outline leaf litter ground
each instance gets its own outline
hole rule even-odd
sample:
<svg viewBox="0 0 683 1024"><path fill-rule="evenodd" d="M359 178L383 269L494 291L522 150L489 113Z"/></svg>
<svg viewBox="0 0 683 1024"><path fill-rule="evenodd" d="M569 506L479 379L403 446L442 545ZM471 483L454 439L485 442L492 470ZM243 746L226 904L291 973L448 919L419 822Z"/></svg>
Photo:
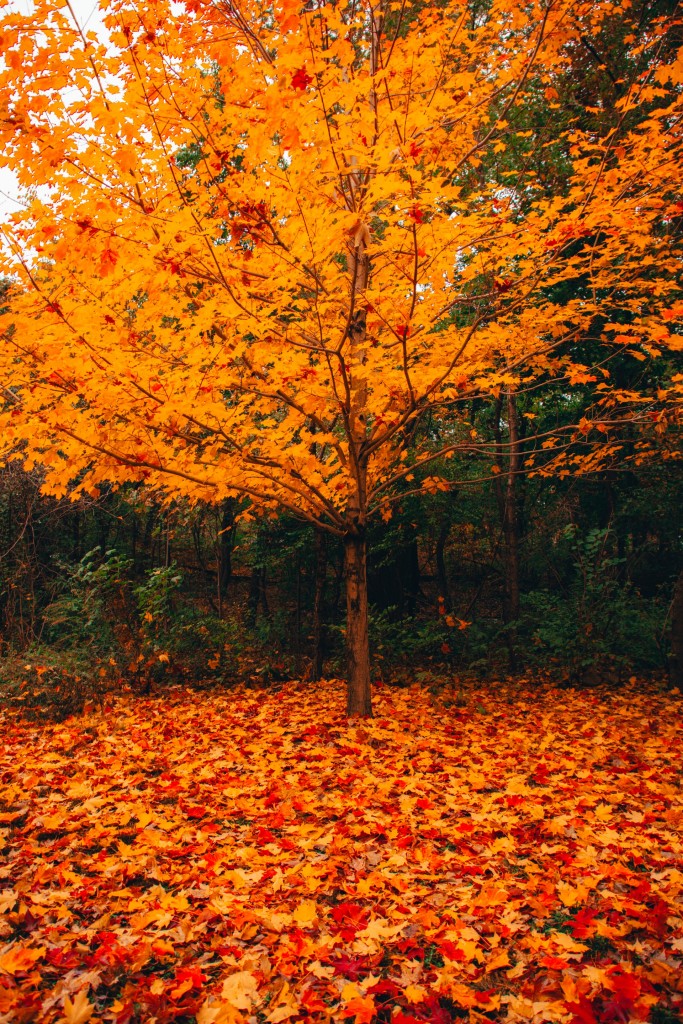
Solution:
<svg viewBox="0 0 683 1024"><path fill-rule="evenodd" d="M206 696L175 689L158 699L126 699L58 725L30 725L7 715L1 723L0 1022L188 1022L230 1024L308 1020L445 1024L451 1020L579 1022L676 1021L683 1001L682 828L680 697L633 689L618 694L565 692L545 687L478 690L453 703L434 700L422 691L379 688L374 720L349 722L343 715L342 686L333 682L319 687L290 684L275 692L236 691Z"/></svg>

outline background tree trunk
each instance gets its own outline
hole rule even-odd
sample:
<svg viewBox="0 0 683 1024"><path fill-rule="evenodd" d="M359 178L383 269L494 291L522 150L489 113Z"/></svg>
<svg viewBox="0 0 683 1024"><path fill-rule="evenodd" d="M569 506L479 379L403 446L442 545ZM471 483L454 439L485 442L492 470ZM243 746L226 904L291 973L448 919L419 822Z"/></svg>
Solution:
<svg viewBox="0 0 683 1024"><path fill-rule="evenodd" d="M368 616L367 575L367 538L364 530L347 534L344 541L347 608L346 637L347 657L347 715L352 716L372 716L371 701Z"/></svg>
<svg viewBox="0 0 683 1024"><path fill-rule="evenodd" d="M506 626L506 638L510 671L515 673L518 669L516 626L520 611L519 555L519 521L517 495L517 479L521 466L519 435L519 418L515 393L509 390L505 395L508 432L508 450L506 459L502 440L501 421L503 395L497 402L494 425L497 449L497 462L500 473L495 482L496 491L502 523L504 558L503 619Z"/></svg>
<svg viewBox="0 0 683 1024"><path fill-rule="evenodd" d="M683 692L683 570L679 575L675 584L671 610L671 648L669 664L669 679L671 688L678 688Z"/></svg>
<svg viewBox="0 0 683 1024"><path fill-rule="evenodd" d="M437 538L435 556L437 573L437 577L439 584L440 595L443 599L446 610L450 612L452 610L450 590L446 568L445 557L445 551L446 545L451 529L451 523L449 518L443 518Z"/></svg>
<svg viewBox="0 0 683 1024"><path fill-rule="evenodd" d="M325 648L324 621L325 588L327 572L327 536L321 529L315 528L315 552L313 618L312 640L313 644L311 676L313 682L321 679L323 675Z"/></svg>
<svg viewBox="0 0 683 1024"><path fill-rule="evenodd" d="M234 544L236 527L235 520L235 500L229 497L223 503L220 509L220 517L217 523L218 528L215 543L215 548L217 568L216 575L216 587L219 618L223 617L225 600L228 592L228 588L232 575L232 552Z"/></svg>

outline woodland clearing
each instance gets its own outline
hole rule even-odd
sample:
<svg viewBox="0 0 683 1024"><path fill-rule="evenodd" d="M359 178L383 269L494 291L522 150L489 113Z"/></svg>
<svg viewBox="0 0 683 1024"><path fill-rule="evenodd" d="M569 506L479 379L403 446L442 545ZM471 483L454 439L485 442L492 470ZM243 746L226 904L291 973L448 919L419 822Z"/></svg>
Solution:
<svg viewBox="0 0 683 1024"><path fill-rule="evenodd" d="M376 718L359 721L345 718L341 683L196 694L176 687L157 699L121 698L58 724L36 726L7 715L1 721L3 863L0 869L0 1020L4 1022L226 1022L337 1021L445 1024L449 1021L676 1022L683 1002L680 696L633 684L618 692L561 690L521 680L484 688L430 694L417 688L377 687Z"/></svg>

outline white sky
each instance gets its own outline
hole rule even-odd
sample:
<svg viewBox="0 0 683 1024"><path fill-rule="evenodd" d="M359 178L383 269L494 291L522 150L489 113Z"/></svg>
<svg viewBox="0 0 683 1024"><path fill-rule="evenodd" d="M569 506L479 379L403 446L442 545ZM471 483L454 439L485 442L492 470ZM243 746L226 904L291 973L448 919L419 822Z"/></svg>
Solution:
<svg viewBox="0 0 683 1024"><path fill-rule="evenodd" d="M21 191L12 172L0 166L0 221L21 205ZM99 12L99 0L71 0L71 6L82 28L96 31L101 24L101 20ZM11 9L18 11L28 18L32 12L33 6L31 0L12 0L7 6Z"/></svg>

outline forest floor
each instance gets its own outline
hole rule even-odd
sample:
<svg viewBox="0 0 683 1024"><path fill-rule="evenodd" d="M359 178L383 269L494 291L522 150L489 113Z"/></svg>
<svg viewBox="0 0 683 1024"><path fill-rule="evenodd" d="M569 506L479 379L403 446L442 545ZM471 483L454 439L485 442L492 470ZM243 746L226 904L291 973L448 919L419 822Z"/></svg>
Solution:
<svg viewBox="0 0 683 1024"><path fill-rule="evenodd" d="M454 1021L637 1022L671 1024L683 1014L683 807L680 696L635 687L616 693L564 691L521 683L434 697L419 689L377 688L374 720L349 722L343 715L342 684L285 685L276 691L234 691L198 694L176 688L155 699L124 698L59 724L23 724L7 713L0 724L0 1021L237 1024L306 1020L390 1024Z"/></svg>

